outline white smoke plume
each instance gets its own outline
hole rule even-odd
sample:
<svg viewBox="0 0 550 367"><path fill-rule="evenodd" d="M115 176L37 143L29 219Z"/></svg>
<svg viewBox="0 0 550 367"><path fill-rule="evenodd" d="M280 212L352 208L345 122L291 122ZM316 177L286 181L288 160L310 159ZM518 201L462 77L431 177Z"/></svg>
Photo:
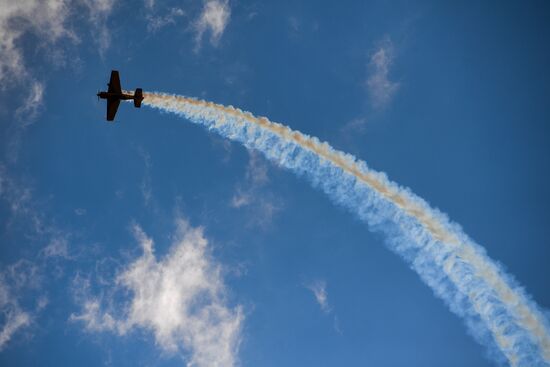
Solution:
<svg viewBox="0 0 550 367"><path fill-rule="evenodd" d="M327 144L282 125L237 109L186 97L148 92L143 103L163 111L172 112L232 140L243 143L246 147L257 150L276 163L306 178L323 191L337 204L344 206L369 225L371 230L385 233L387 246L404 259L449 307L451 311L463 318L471 334L481 343L487 346L493 358L498 362L518 366L548 366L550 362L550 336L548 323L539 308L501 267L487 256L484 249L468 237L457 224L451 222L446 215L431 207L408 189L391 182L385 174L371 170L365 163L352 156L336 150Z"/></svg>

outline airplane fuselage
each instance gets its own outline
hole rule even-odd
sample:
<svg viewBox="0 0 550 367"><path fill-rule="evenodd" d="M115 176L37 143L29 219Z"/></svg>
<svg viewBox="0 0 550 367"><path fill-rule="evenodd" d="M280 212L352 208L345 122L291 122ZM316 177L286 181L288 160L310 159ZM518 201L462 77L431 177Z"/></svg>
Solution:
<svg viewBox="0 0 550 367"><path fill-rule="evenodd" d="M135 98L134 94L116 93L103 91L98 93L97 92L97 96L102 99L107 99L130 100Z"/></svg>

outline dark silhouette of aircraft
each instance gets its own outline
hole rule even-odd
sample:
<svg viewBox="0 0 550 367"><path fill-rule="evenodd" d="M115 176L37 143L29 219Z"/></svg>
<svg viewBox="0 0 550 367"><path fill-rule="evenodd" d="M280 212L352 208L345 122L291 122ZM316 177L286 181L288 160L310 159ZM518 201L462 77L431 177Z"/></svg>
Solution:
<svg viewBox="0 0 550 367"><path fill-rule="evenodd" d="M120 82L119 73L117 70L112 70L109 83L108 84L108 91L102 91L97 93L98 98L105 99L107 100L107 112L106 117L107 121L113 121L115 116L121 100L133 100L135 108L140 108L143 97L142 88L136 88L135 92L132 96L132 94L123 93Z"/></svg>

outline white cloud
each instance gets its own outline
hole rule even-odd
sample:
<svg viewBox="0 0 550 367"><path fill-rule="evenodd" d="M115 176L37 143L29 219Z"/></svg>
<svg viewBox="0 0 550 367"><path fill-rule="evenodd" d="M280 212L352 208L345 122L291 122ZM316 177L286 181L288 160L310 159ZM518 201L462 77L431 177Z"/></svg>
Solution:
<svg viewBox="0 0 550 367"><path fill-rule="evenodd" d="M367 129L367 119L362 117L360 118L356 118L351 120L345 124L344 124L340 130L340 133L346 137L349 137L354 136L357 134L363 134Z"/></svg>
<svg viewBox="0 0 550 367"><path fill-rule="evenodd" d="M19 42L21 37L26 33L29 32L39 35L42 40L48 42L54 42L61 38L67 36L71 37L72 33L65 28L64 23L68 13L67 4L65 0L29 0L25 1L15 0L7 0L2 2L0 9L0 55L0 82L5 82L7 80L20 80L28 76L24 63L22 52Z"/></svg>
<svg viewBox="0 0 550 367"><path fill-rule="evenodd" d="M227 0L209 0L205 2L201 15L195 24L197 48L202 40L203 35L206 31L210 31L210 40L211 44L216 45L223 34L227 25L229 22L231 11Z"/></svg>
<svg viewBox="0 0 550 367"><path fill-rule="evenodd" d="M111 13L114 5L114 0L79 0L88 10L90 22L94 28L94 35L99 47L98 52L102 55L109 48L110 44L111 36L109 32L109 28L105 22Z"/></svg>
<svg viewBox="0 0 550 367"><path fill-rule="evenodd" d="M15 111L15 123L10 130L11 131L10 138L6 144L7 152L7 159L14 164L18 159L19 148L22 136L26 130L28 126L32 124L36 119L39 113L43 109L44 84L35 80L27 82L30 86L27 97L25 98L23 102Z"/></svg>
<svg viewBox="0 0 550 367"><path fill-rule="evenodd" d="M16 177L8 171L6 167L0 161L0 201L4 202L9 210L9 214L5 218L5 227L9 229L16 223L21 223L25 232L25 239L29 241L37 240L41 243L48 240L51 244L57 241L66 242L69 234L57 228L43 211L43 204L33 196L34 189L22 178Z"/></svg>
<svg viewBox="0 0 550 367"><path fill-rule="evenodd" d="M0 179L1 185L0 196L0 200L5 201L9 208L10 212L10 216L7 222L8 227L16 220L21 219L25 221L29 227L27 235L43 235L47 232L50 232L50 228L44 224L44 215L37 209L32 197L32 190L9 174L5 166L0 163Z"/></svg>
<svg viewBox="0 0 550 367"><path fill-rule="evenodd" d="M291 16L287 18L288 22L291 32L295 33L299 32L301 27L301 23L299 19L295 16Z"/></svg>
<svg viewBox="0 0 550 367"><path fill-rule="evenodd" d="M65 21L69 13L66 0L29 0L25 1L13 0L4 0L0 7L0 91L4 91L16 84L24 82L30 86L27 96L23 103L15 112L16 120L8 129L12 135L6 145L8 158L14 163L17 159L17 153L20 140L27 125L32 123L42 105L44 86L41 82L36 81L28 70L24 59L22 39L26 34L32 34L38 39L38 43L52 44L62 38L76 39L75 35L65 27Z"/></svg>
<svg viewBox="0 0 550 367"><path fill-rule="evenodd" d="M0 313L3 317L0 320L0 351L4 349L15 333L30 326L34 317L34 312L29 310L24 310L20 303L20 299L23 293L31 289L38 289L41 279L37 265L30 261L26 260L20 260L4 269L0 273ZM36 312L43 308L45 296L40 297L36 305Z"/></svg>
<svg viewBox="0 0 550 367"><path fill-rule="evenodd" d="M64 67L68 58L61 46L60 40L70 40L74 43L79 43L79 38L73 29L71 22L80 17L87 20L92 27L92 34L96 39L99 45L98 49L101 56L108 47L110 42L109 29L105 23L113 8L114 0L2 0L0 7L0 92L4 92L16 86L24 86L28 91L22 105L16 109L14 122L8 126L9 141L6 145L8 159L12 162L16 162L18 157L19 144L27 126L35 120L42 106L45 86L43 82L37 80L39 76L28 67L25 54L30 53L34 59L43 57L56 67Z"/></svg>
<svg viewBox="0 0 550 367"><path fill-rule="evenodd" d="M26 186L24 181L9 174L5 167L0 164L0 201L4 202L9 209L9 214L5 216L3 225L9 232L14 227L24 233L24 237L18 240L28 242L24 244L8 242L2 245L16 247L27 248L29 243L38 244L48 243L48 245L36 252L34 256L28 256L6 266L0 266L0 350L6 347L16 334L20 334L23 330L27 336L30 328L36 321L40 313L48 304L47 292L43 286L52 275L59 275L59 260L71 259L68 242L69 235L53 226L48 218L41 209L41 205L33 198L32 189Z"/></svg>
<svg viewBox="0 0 550 367"><path fill-rule="evenodd" d="M223 138L213 135L209 137L211 142L212 146L218 150L221 150L223 154L222 158L222 162L227 163L230 161L232 153L232 142L227 139L223 139Z"/></svg>
<svg viewBox="0 0 550 367"><path fill-rule="evenodd" d="M73 260L79 255L69 252L69 241L71 237L71 233L58 228L44 210L44 204L34 197L32 186L27 186L26 181L9 173L4 165L0 164L0 202L4 202L9 209L9 213L5 217L5 226L8 231L14 228L24 231L24 240L28 243L39 244L40 248L36 253L36 257L30 257L32 260L21 260L8 268L10 279L19 283L26 277L38 279L37 273L44 273L48 270L58 270L55 266L43 264L49 260ZM25 269L22 265L30 262L38 265L32 266L27 264ZM20 245L18 242L11 245ZM28 286L32 284L27 282ZM24 269L19 271L16 269Z"/></svg>
<svg viewBox="0 0 550 367"><path fill-rule="evenodd" d="M274 217L282 208L281 200L274 199L272 194L263 190L264 186L269 183L268 168L262 156L258 152L250 150L249 153L249 160L246 171L244 183L238 184L235 192L230 201L230 206L236 209L249 208L251 212L251 220L248 225L266 228L270 225Z"/></svg>
<svg viewBox="0 0 550 367"><path fill-rule="evenodd" d="M246 189L241 186L238 187L231 201L231 206L235 208L239 208L250 205L259 198L255 198L257 190L269 182L269 178L267 172L267 166L261 156L256 151L249 151L249 160L246 171L245 176L247 183Z"/></svg>
<svg viewBox="0 0 550 367"><path fill-rule="evenodd" d="M140 190L146 206L150 204L152 196L152 185L151 170L152 166L150 154L145 151L140 147L139 153L142 157L144 162L144 175L140 184Z"/></svg>
<svg viewBox="0 0 550 367"><path fill-rule="evenodd" d="M237 364L237 355L240 339L243 316L240 307L230 308L225 298L227 290L221 275L221 267L209 256L208 241L204 236L202 228L193 228L180 218L177 222L178 229L172 247L166 256L158 260L154 254L154 243L138 226L134 227L135 236L141 245L143 254L125 267L116 277L115 288L121 291L129 291L130 299L127 304L121 306L105 307L114 302L114 296L92 297L88 295L81 297L82 313L71 315L71 320L83 322L89 331L111 331L124 335L136 328L143 328L153 332L157 345L164 350L172 353L181 352L189 356L187 366L233 366Z"/></svg>
<svg viewBox="0 0 550 367"><path fill-rule="evenodd" d="M180 8L171 8L167 14L163 15L157 15L159 16L148 14L146 18L148 22L147 27L149 32L155 32L164 27L176 23L177 18L185 16L184 10Z"/></svg>
<svg viewBox="0 0 550 367"><path fill-rule="evenodd" d="M240 208L248 205L252 202L252 198L250 194L246 192L242 192L241 190L237 190L237 191L231 200L231 206L235 208Z"/></svg>
<svg viewBox="0 0 550 367"><path fill-rule="evenodd" d="M82 13L82 9L85 9L86 18L93 27L93 34L97 36L100 52L104 51L109 45L110 36L104 23L113 10L114 0L3 0L0 9L0 58L0 85L5 89L9 83L27 81L31 74L27 69L23 54L22 41L23 36L31 34L37 37L38 42L51 46L61 39L69 39L77 42L79 38L69 24L69 20ZM55 56L54 49L49 46L49 51Z"/></svg>
<svg viewBox="0 0 550 367"><path fill-rule="evenodd" d="M102 15L103 14L110 13L112 9L114 4L114 0L80 0L82 1L89 7L91 15L94 16Z"/></svg>
<svg viewBox="0 0 550 367"><path fill-rule="evenodd" d="M45 87L43 83L37 81L31 82L31 87L28 95L21 106L17 108L16 112L16 116L26 123L35 119L39 111L42 106L43 102L44 91Z"/></svg>
<svg viewBox="0 0 550 367"><path fill-rule="evenodd" d="M86 214L87 212L87 210L83 208L76 208L75 210L74 208L74 213L78 216L82 216Z"/></svg>
<svg viewBox="0 0 550 367"><path fill-rule="evenodd" d="M322 311L326 313L330 312L330 307L328 301L328 294L326 290L326 282L321 280L317 280L306 286L313 294Z"/></svg>
<svg viewBox="0 0 550 367"><path fill-rule="evenodd" d="M70 259L71 257L69 254L68 242L66 238L60 237L53 238L48 245L42 250L42 253L45 258L54 258L56 257L66 259Z"/></svg>
<svg viewBox="0 0 550 367"><path fill-rule="evenodd" d="M383 108L392 100L399 87L399 83L389 80L389 71L394 59L394 49L393 44L389 38L386 38L381 44L379 48L372 55L368 67L369 75L366 83L368 89L371 105L375 108Z"/></svg>
<svg viewBox="0 0 550 367"><path fill-rule="evenodd" d="M327 286L326 281L319 279L305 285L305 287L311 291L322 312L329 315L333 316L333 325L334 331L338 334L342 335L343 334L342 330L338 316L334 313L332 308L329 303L328 296Z"/></svg>
<svg viewBox="0 0 550 367"><path fill-rule="evenodd" d="M42 245L44 242L49 244L39 252L46 257L62 256L63 251L68 251L68 243L69 233L56 227L44 211L43 203L34 197L32 186L28 186L26 180L9 173L6 167L0 163L0 201L5 203L9 210L9 214L5 216L5 225L8 230L17 224L21 224L25 234L25 240L38 242Z"/></svg>
<svg viewBox="0 0 550 367"><path fill-rule="evenodd" d="M30 315L22 310L15 304L11 302L3 303L0 299L0 310L5 318L4 324L2 326L0 332L0 352L4 348L6 344L10 341L14 333L21 329L30 325Z"/></svg>

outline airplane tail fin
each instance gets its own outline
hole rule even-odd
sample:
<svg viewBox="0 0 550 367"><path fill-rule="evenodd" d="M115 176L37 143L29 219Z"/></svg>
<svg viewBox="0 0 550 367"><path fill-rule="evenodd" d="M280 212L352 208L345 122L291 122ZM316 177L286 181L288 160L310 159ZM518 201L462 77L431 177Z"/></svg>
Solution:
<svg viewBox="0 0 550 367"><path fill-rule="evenodd" d="M143 97L142 89L140 88L136 88L134 96L134 105L136 108L140 108Z"/></svg>

